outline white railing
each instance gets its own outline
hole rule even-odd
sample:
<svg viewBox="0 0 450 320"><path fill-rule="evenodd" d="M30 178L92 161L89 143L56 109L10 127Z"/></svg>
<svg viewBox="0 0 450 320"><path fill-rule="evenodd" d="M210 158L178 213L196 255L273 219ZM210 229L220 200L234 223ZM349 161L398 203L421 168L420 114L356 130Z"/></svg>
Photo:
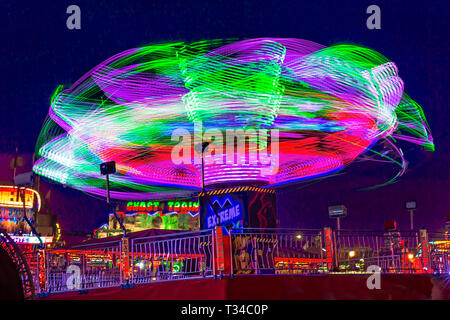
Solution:
<svg viewBox="0 0 450 320"><path fill-rule="evenodd" d="M322 231L318 230L258 229L242 229L231 231L232 265L233 274L295 274L314 273L321 272L324 268L326 256L324 254L322 242Z"/></svg>
<svg viewBox="0 0 450 320"><path fill-rule="evenodd" d="M213 238L212 231L208 231L189 233L176 234L169 236L162 236L131 239L131 252L132 262L131 275L133 283L147 283L157 281L177 280L189 278L202 277L208 277L213 275Z"/></svg>
<svg viewBox="0 0 450 320"><path fill-rule="evenodd" d="M419 251L420 247L420 236L419 232L409 231L404 232L356 231L344 230L334 232L335 254L335 271L361 271L366 270L367 266L376 265L380 267L383 272L411 273L414 272L425 271Z"/></svg>
<svg viewBox="0 0 450 320"><path fill-rule="evenodd" d="M120 241L110 241L88 245L81 245L72 247L69 249L57 249L47 250L38 253L38 260L43 261L37 264L38 268L36 273L40 279L45 279L44 284L39 286L40 293L47 292L60 292L117 286L121 285L121 245Z"/></svg>
<svg viewBox="0 0 450 320"><path fill-rule="evenodd" d="M60 292L188 279L242 274L257 275L267 274L280 275L295 275L334 272L341 273L352 273L365 272L369 266L376 265L385 273L409 274L414 273L432 273L447 274L450 270L450 242L447 234L427 233L424 229L417 232L333 231L329 228L321 230L295 229L231 229L228 235L221 237L214 230L178 233L168 235L106 241L100 243L84 244L68 248L40 250L32 260L34 283L38 293Z"/></svg>

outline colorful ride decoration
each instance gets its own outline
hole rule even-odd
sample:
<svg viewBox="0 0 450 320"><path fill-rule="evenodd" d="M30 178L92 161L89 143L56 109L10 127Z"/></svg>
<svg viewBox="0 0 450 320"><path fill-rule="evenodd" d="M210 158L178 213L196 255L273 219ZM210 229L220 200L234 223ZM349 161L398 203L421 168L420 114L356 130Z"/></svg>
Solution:
<svg viewBox="0 0 450 320"><path fill-rule="evenodd" d="M213 141L204 155L204 176L206 185L258 182L258 186L271 187L329 174L342 169L356 159L389 162L400 167L394 179L405 172L407 162L399 144L405 141L434 150L433 140L421 107L406 94L396 65L378 52L360 46L343 44L327 47L307 40L279 38L259 38L240 41L228 40L210 40L187 44L182 42L157 44L127 50L115 55L93 68L68 89L58 88L52 97L49 113L37 142L34 172L62 184L93 194L105 196L106 184L98 169L101 162L116 161L117 172L111 176L111 197L121 199L152 199L164 194L170 197L185 196L190 192L202 190L202 166L193 145L206 139ZM241 148L226 148L226 131L242 130L249 141ZM183 162L173 160L174 150L182 154ZM189 139L181 137L180 133L189 134Z"/></svg>

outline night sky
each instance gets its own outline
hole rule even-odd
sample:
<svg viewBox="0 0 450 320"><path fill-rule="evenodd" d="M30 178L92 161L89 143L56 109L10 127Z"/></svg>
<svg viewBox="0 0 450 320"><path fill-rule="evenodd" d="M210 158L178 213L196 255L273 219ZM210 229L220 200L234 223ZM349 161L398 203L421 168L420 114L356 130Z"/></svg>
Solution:
<svg viewBox="0 0 450 320"><path fill-rule="evenodd" d="M0 2L0 28L2 43L1 86L0 153L13 153L16 143L21 152L32 153L43 121L48 112L50 96L59 84L69 86L98 63L123 50L152 43L171 41L192 41L217 38L291 37L307 39L326 45L341 43L354 43L377 50L396 63L408 94L423 107L437 150L413 165L397 183L374 191L357 191L358 187L367 186L380 175L377 169L359 171L350 167L345 174L309 185L304 185L280 189L278 195L278 207L281 226L318 227L329 222L325 208L331 204L347 204L349 215L342 226L369 229L381 229L384 219L397 219L401 228L408 228L408 216L404 209L404 200L418 200L417 224L436 230L444 226L446 212L450 210L449 162L450 158L448 118L448 37L449 1L235 1L203 1L198 3L151 0L143 1L9 1ZM367 30L366 25L366 9L372 3L381 7L381 30ZM81 7L81 30L66 29L66 8L73 3ZM104 220L100 213L76 213L99 215L91 224ZM98 226L84 225L89 228Z"/></svg>

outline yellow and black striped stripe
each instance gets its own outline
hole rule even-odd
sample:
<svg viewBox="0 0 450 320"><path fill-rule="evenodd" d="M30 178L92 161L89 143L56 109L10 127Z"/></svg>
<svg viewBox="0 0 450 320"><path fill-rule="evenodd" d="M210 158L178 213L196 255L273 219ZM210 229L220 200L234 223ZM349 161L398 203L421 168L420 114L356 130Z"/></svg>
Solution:
<svg viewBox="0 0 450 320"><path fill-rule="evenodd" d="M209 195L215 195L226 194L245 191L249 191L266 193L275 194L275 189L246 186L241 186L243 187L237 187L222 189L207 191L208 196ZM200 192L198 195L199 197L204 196L204 192Z"/></svg>

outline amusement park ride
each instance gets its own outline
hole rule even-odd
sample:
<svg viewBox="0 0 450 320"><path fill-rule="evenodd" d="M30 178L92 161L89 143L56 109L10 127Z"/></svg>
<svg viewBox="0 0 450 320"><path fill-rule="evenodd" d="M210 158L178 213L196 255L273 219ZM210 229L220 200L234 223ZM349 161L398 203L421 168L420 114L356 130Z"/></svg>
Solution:
<svg viewBox="0 0 450 320"><path fill-rule="evenodd" d="M260 38L240 41L220 40L156 44L124 51L96 66L66 90L59 86L52 97L49 113L37 141L38 155L32 171L45 178L91 194L105 197L111 214L108 226L99 229L97 233L109 236L69 246L36 247L28 259L34 284L40 294L182 279L231 276L239 274L300 274L365 273L367 266L377 264L384 273L430 274L448 272L450 266L448 234L436 235L423 230L418 231L352 232L340 229L340 219L348 213L345 206L328 207L330 217L337 218L337 232L328 227L318 230L279 229L276 207L276 188L323 176L342 170L356 160L390 162L399 169L389 182L404 174L406 168L405 145L418 145L433 151L434 145L422 108L403 91L404 85L395 64L376 51L354 45L336 45L328 47L306 40L277 38ZM0 205L31 210L33 203L41 204L37 191L15 186L4 192L17 195ZM78 288L68 282L71 275L65 272L70 265L78 266L82 276ZM23 218L35 236L45 245L29 218L24 213ZM12 238L2 231L6 244Z"/></svg>

